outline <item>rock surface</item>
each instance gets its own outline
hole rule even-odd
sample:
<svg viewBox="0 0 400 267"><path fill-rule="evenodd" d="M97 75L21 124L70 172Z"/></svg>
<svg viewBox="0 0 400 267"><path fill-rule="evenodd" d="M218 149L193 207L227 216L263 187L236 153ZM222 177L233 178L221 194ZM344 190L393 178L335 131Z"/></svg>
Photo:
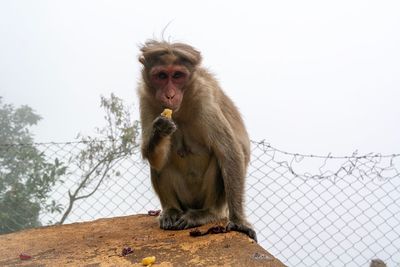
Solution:
<svg viewBox="0 0 400 267"><path fill-rule="evenodd" d="M4 235L0 235L0 266L116 266L142 266L141 261L144 257L155 256L157 260L153 266L259 266L280 267L284 265L256 243L243 234L235 232L224 233L193 237L188 234L192 230L172 231L167 231L159 229L156 217L145 215L136 215L132 216L96 220L92 222L78 223L32 229ZM122 252L124 248L132 249L132 253L122 257ZM199 227L200 231L205 231L216 224L212 224ZM27 259L21 259L21 252Z"/></svg>

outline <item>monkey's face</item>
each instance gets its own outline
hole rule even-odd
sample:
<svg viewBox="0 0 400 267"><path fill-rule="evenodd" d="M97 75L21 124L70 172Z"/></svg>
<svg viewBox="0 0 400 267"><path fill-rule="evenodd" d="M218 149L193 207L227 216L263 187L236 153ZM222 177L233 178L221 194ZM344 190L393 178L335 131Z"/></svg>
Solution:
<svg viewBox="0 0 400 267"><path fill-rule="evenodd" d="M160 104L164 108L168 108L177 111L182 103L183 98L184 86L188 83L190 74L189 70L183 65L172 64L168 65L157 65L151 68L149 75L151 85L155 90L155 98Z"/></svg>

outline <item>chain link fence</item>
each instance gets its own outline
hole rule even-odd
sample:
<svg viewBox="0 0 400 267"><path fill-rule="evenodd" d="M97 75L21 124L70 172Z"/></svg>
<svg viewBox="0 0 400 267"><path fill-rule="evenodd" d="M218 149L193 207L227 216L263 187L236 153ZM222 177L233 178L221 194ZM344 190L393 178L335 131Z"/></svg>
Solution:
<svg viewBox="0 0 400 267"><path fill-rule="evenodd" d="M288 266L368 266L371 259L380 258L390 266L400 266L400 154L390 155L369 154L360 156L355 154L347 157L304 155L289 153L272 147L264 142L252 142L252 159L249 167L246 188L246 210L249 221L253 223L261 245ZM50 163L56 159L67 167L65 171L53 186L46 200L58 209L45 209L40 212L39 220L42 225L59 223L70 207L64 223L86 221L99 218L120 216L141 213L160 208L159 202L151 187L148 164L141 159L138 146L130 156L118 159L106 175L100 171L93 171L89 179L82 187L82 179L87 178L88 170L81 167L77 156L86 146L85 142L33 144ZM21 149L21 145L1 145L0 153L9 153L13 150ZM12 209L4 212L9 212L16 218L27 215L27 211ZM0 187L0 201L8 190ZM79 187L79 192L71 206L71 197ZM0 161L0 171L4 169Z"/></svg>

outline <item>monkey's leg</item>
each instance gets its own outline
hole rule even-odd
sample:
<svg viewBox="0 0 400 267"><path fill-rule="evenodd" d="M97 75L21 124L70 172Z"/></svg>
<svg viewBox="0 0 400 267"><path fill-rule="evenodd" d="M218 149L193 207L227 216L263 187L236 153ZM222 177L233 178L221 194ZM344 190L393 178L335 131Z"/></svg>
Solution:
<svg viewBox="0 0 400 267"><path fill-rule="evenodd" d="M208 209L200 209L198 210L194 209L190 209L181 216L179 220L178 219L174 225L173 225L172 229L179 230L184 229L191 228L220 220L221 219L225 217L218 214L219 213L212 212Z"/></svg>
<svg viewBox="0 0 400 267"><path fill-rule="evenodd" d="M218 159L220 165L229 213L229 222L227 226L227 230L232 230L241 232L246 234L257 242L256 234L251 225L246 220L244 214L244 183L246 167L246 163L245 156L238 143L235 139L232 130L228 129L223 130L219 129L215 129L216 132L215 136L225 136L225 140L214 139L214 151Z"/></svg>
<svg viewBox="0 0 400 267"><path fill-rule="evenodd" d="M161 177L157 170L151 169L151 181L154 189L159 198L162 208L162 212L159 218L159 224L161 229L172 229L173 225L179 220L183 212L180 210L179 202L176 197L176 193L172 183L173 178L173 174L169 173L166 169Z"/></svg>

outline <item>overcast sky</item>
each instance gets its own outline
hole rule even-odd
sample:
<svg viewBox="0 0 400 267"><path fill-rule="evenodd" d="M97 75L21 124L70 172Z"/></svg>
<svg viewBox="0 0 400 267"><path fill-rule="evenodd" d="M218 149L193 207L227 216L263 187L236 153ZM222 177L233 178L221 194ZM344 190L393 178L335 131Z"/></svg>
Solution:
<svg viewBox="0 0 400 267"><path fill-rule="evenodd" d="M164 27L170 23L163 36L173 41L187 42L202 51L205 66L215 73L225 91L240 108L252 140L265 140L274 146L292 152L322 154L332 152L336 155L350 154L357 149L362 152L400 153L400 1L395 1L221 1L59 1L1 0L0 5L0 93L4 102L18 105L27 104L44 118L34 130L37 141L72 141L78 132L91 134L93 128L103 124L99 105L100 95L109 95L112 91L128 103L135 105L134 118L138 118L136 85L139 78L138 45L150 38L160 38Z"/></svg>

